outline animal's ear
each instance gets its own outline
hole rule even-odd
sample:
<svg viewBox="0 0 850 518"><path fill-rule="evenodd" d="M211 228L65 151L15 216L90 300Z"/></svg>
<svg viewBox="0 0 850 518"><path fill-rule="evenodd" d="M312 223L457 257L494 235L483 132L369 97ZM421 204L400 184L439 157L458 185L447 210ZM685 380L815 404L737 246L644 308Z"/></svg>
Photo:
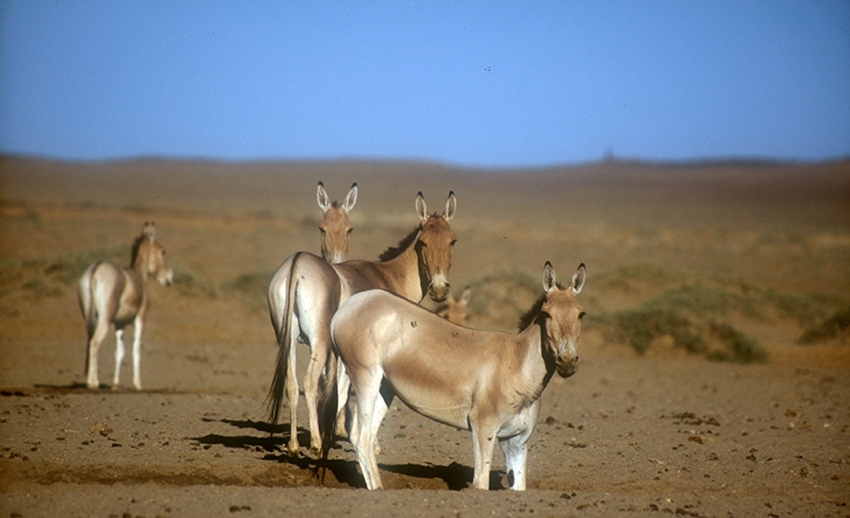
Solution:
<svg viewBox="0 0 850 518"><path fill-rule="evenodd" d="M580 293L584 285L586 277L586 266L582 262L573 276L571 282L571 287L576 294Z"/></svg>
<svg viewBox="0 0 850 518"><path fill-rule="evenodd" d="M466 287L461 294L461 296L460 301L464 303L464 304L468 304L470 300L471 296L471 287Z"/></svg>
<svg viewBox="0 0 850 518"><path fill-rule="evenodd" d="M547 261L544 267L543 274L543 284L544 292L548 293L553 290L556 286L556 277L555 272L550 262Z"/></svg>
<svg viewBox="0 0 850 518"><path fill-rule="evenodd" d="M453 218L455 213L457 204L456 197L453 191L450 191L446 204L443 216L445 218L449 221Z"/></svg>
<svg viewBox="0 0 850 518"><path fill-rule="evenodd" d="M152 220L151 222L145 222L143 229L143 234L147 236L150 241L154 241L156 231L155 224Z"/></svg>
<svg viewBox="0 0 850 518"><path fill-rule="evenodd" d="M352 185L345 199L344 203L344 207L347 212L349 212L353 209L357 201L358 189L356 181Z"/></svg>
<svg viewBox="0 0 850 518"><path fill-rule="evenodd" d="M425 222L428 218L427 206L421 191L417 195L415 203L417 213L421 221Z"/></svg>
<svg viewBox="0 0 850 518"><path fill-rule="evenodd" d="M326 211L330 204L328 196L323 184L323 182L319 181L317 189L317 201L319 206L321 210Z"/></svg>

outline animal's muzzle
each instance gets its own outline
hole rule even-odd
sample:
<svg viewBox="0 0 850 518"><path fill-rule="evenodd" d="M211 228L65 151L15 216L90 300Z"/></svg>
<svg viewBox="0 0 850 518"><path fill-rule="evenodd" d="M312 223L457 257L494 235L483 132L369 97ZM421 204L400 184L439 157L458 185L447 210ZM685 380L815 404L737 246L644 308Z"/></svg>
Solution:
<svg viewBox="0 0 850 518"><path fill-rule="evenodd" d="M436 302L444 302L448 297L450 293L451 285L447 280L443 274L439 274L433 277L428 289L428 293L431 299Z"/></svg>
<svg viewBox="0 0 850 518"><path fill-rule="evenodd" d="M170 286L173 282L173 270L169 269L166 275L159 277L158 280L162 286Z"/></svg>
<svg viewBox="0 0 850 518"><path fill-rule="evenodd" d="M576 356L570 359L566 359L558 358L556 361L556 369L558 373L562 378L566 378L574 375L577 371L578 364L580 363L580 358Z"/></svg>

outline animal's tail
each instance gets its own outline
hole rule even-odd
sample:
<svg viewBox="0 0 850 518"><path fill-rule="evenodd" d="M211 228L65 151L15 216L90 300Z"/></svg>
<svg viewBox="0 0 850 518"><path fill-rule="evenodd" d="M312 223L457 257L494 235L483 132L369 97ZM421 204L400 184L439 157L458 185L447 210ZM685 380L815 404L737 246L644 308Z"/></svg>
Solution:
<svg viewBox="0 0 850 518"><path fill-rule="evenodd" d="M298 252L293 256L288 277L287 296L280 328L275 329L279 347L276 365L273 380L267 398L267 411L269 420L272 425L277 425L284 396L289 359L291 350L292 316L294 309L294 300L297 284L295 277L295 266L302 252ZM275 322L273 315L271 322Z"/></svg>
<svg viewBox="0 0 850 518"><path fill-rule="evenodd" d="M87 340L85 369L84 374L88 374L91 352L88 343L92 338L96 324L96 319L93 296L92 285L93 274L100 262L97 262L89 267L80 278L78 286L78 294L79 304L82 315L86 322Z"/></svg>

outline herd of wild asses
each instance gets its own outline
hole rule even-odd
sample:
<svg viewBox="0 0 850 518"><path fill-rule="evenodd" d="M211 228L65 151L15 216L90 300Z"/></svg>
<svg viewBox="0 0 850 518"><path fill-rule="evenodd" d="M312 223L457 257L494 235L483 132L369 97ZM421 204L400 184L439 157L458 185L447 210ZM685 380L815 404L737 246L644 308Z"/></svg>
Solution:
<svg viewBox="0 0 850 518"><path fill-rule="evenodd" d="M368 489L382 488L375 455L377 431L396 395L415 411L438 422L473 432L474 488L488 489L491 460L496 440L504 452L510 489L525 490L528 442L537 422L541 394L555 372L564 378L575 374L579 361L577 346L584 312L577 298L585 283L586 271L582 263L565 285L557 282L554 267L547 261L542 272L543 293L523 317L518 335L466 328L469 288L458 299L451 296L450 276L455 238L450 226L458 205L456 195L450 191L442 213L429 213L421 191L414 200L419 223L399 244L383 253L378 261L348 260L351 226L348 215L357 202L358 186L353 184L342 203L330 202L323 184L318 182L317 202L324 215L321 224L321 256L301 250L284 261L270 281L267 302L279 349L268 400L268 418L276 425L285 396L288 401L291 431L288 452L298 455L296 411L299 395L295 357L299 341L311 349L303 383L309 419L310 451L325 458L337 434L349 436ZM167 287L174 277L163 247L157 240L154 222L146 222L132 247L131 264L125 269L103 260L90 266L79 281L79 300L88 335L86 374L88 388L98 388L97 357L111 326L115 329L116 345L113 387L117 387L124 353L123 329L133 324L133 386L141 390L140 365L141 334L148 307L147 282L152 277ZM418 305L427 296L444 306L436 314ZM350 390L357 397L350 419L345 418Z"/></svg>

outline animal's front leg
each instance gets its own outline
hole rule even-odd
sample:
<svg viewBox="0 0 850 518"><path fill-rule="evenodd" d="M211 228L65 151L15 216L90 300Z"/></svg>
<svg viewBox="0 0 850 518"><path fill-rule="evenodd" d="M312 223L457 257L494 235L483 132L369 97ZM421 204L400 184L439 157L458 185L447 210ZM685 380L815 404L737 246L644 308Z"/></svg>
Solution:
<svg viewBox="0 0 850 518"><path fill-rule="evenodd" d="M141 318L137 318L134 323L133 362L133 383L136 390L141 390L140 366L141 344L141 340L143 324Z"/></svg>
<svg viewBox="0 0 850 518"><path fill-rule="evenodd" d="M509 487L512 490L526 490L526 472L528 441L530 433L523 434L500 440L500 445L506 460L506 469Z"/></svg>
<svg viewBox="0 0 850 518"><path fill-rule="evenodd" d="M112 389L115 390L119 388L119 379L121 366L125 352L123 340L123 328L116 328L115 333L116 344L115 355L115 363L113 380Z"/></svg>
<svg viewBox="0 0 850 518"><path fill-rule="evenodd" d="M497 427L487 422L477 422L473 419L472 424L474 467L473 487L477 489L489 489L489 481L493 451L495 444Z"/></svg>

